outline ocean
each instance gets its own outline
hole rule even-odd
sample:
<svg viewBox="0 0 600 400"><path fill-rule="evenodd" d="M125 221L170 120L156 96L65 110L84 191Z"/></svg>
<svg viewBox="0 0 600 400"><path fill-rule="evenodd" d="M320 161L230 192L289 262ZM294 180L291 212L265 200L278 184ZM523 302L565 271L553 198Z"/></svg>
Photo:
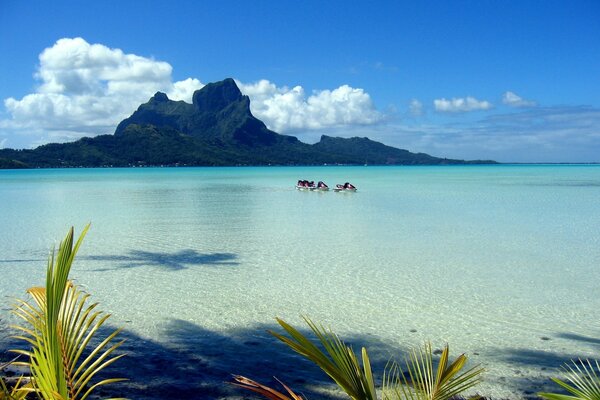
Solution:
<svg viewBox="0 0 600 400"><path fill-rule="evenodd" d="M9 325L17 321L8 313L14 297L26 298L25 288L43 284L48 254L72 225L78 234L88 222L92 224L70 276L100 303L99 308L112 314L109 325L124 327L126 357L110 367L113 375L129 377L130 382L110 387L112 397L123 393L133 399L184 398L233 398L246 394L226 384L232 374L242 374L271 384L273 375L311 398L336 398L323 374L276 340L265 330L278 330L275 316L304 329L303 315L331 328L356 349L365 346L373 356L375 374L380 377L389 358L402 360L409 349L429 341L436 350L448 342L452 357L466 352L472 365L481 364L487 370L476 392L489 397L515 399L534 396L540 390L558 390L549 378L560 374L559 366L573 358L599 358L600 340L600 283L600 165L490 165L480 166L151 168L15 170L0 170L0 291L3 301L0 313L0 362L12 357L5 352L14 343ZM305 192L293 188L298 179L323 180L330 186L348 181L358 187L357 193Z"/></svg>

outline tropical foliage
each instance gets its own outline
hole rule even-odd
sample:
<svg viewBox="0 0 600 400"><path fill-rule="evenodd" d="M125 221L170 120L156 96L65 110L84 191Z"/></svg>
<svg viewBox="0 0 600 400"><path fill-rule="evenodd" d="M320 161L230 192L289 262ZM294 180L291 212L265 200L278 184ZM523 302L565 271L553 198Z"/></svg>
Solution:
<svg viewBox="0 0 600 400"><path fill-rule="evenodd" d="M467 356L463 354L449 364L449 345L444 346L436 371L434 371L432 344L427 343L424 349L416 349L411 351L409 356L406 360L407 368L405 373L395 362L389 365L384 375L384 382L383 399L431 400L446 400L457 396L479 383L483 369L477 366L462 372L467 360Z"/></svg>
<svg viewBox="0 0 600 400"><path fill-rule="evenodd" d="M579 360L579 363L572 361L572 365L565 365L563 368L565 371L568 383L556 378L552 378L552 380L572 395L568 395L553 393L538 393L542 397L551 400L600 400L600 366L597 360L593 362L589 360Z"/></svg>
<svg viewBox="0 0 600 400"><path fill-rule="evenodd" d="M272 331L270 333L296 351L316 364L337 383L339 387L347 393L350 398L357 400L377 400L374 382L367 350L362 347L362 366L352 348L348 346L333 332L315 324L309 319L305 317L306 322L317 337L324 348L324 352L295 328L278 318L277 321L289 335L289 337Z"/></svg>
<svg viewBox="0 0 600 400"><path fill-rule="evenodd" d="M34 287L27 290L33 299L33 303L21 300L17 303L13 312L24 321L24 325L15 326L21 333L17 338L26 342L31 347L26 350L13 350L26 357L27 361L18 363L30 368L32 386L40 398L48 400L86 399L97 387L124 380L119 378L107 379L94 382L95 375L124 355L114 355L115 350L124 342L113 342L120 329L119 328L103 339L96 339L97 334L109 316L96 310L97 303L89 304L89 295L84 293L67 279L76 254L89 227L88 224L74 245L72 228L61 243L57 254L53 251L49 257L45 287Z"/></svg>
<svg viewBox="0 0 600 400"><path fill-rule="evenodd" d="M448 400L464 392L479 383L483 369L476 366L463 372L468 357L463 354L451 363L449 361L449 347L445 346L435 372L431 345L427 344L424 349L412 351L406 360L407 368L406 373L394 362L389 363L384 372L382 394L384 400L404 399L409 400ZM276 319L288 336L270 330L273 335L298 353L315 363L353 400L378 400L369 356L366 348L362 347L360 357L332 331L314 323L305 317L305 321L316 336L323 350L296 329L281 319ZM236 377L236 381L245 383L241 387L257 392L270 399L289 399L277 391L277 394L284 397L273 397L274 390L243 377ZM288 393L292 392L284 385ZM248 384L242 380L253 382Z"/></svg>

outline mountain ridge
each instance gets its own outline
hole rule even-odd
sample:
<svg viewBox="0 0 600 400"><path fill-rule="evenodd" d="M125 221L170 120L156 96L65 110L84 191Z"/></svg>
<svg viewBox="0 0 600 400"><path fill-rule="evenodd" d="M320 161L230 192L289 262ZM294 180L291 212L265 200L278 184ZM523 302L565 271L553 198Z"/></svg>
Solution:
<svg viewBox="0 0 600 400"><path fill-rule="evenodd" d="M320 141L314 144L303 143L294 136L283 135L272 131L251 113L249 97L242 94L233 79L228 78L222 81L210 83L193 93L192 104L181 101L173 101L164 93L158 92L117 125L114 134L85 137L70 143L51 143L29 150L0 149L0 168L94 167L115 166L221 166L244 165L309 165L340 164L361 165L366 163L380 165L431 165L496 163L488 160L466 161L434 157L424 153L414 153L365 138L342 138L323 135Z"/></svg>

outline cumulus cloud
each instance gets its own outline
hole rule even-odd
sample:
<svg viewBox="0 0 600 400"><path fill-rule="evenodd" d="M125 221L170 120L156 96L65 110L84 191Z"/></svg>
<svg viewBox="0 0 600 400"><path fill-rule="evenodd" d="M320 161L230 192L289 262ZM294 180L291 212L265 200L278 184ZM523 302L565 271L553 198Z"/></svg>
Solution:
<svg viewBox="0 0 600 400"><path fill-rule="evenodd" d="M491 103L487 101L480 101L473 97L469 96L465 98L453 98L449 100L444 98L440 99L434 99L434 105L435 109L440 112L450 112L454 113L459 112L465 112L491 109L493 107Z"/></svg>
<svg viewBox="0 0 600 400"><path fill-rule="evenodd" d="M157 91L164 91L173 99L191 101L193 91L203 86L199 80L190 78L176 82L172 81L172 68L168 63L132 54L127 54L119 49L112 49L101 44L91 44L80 38L65 38L59 40L51 47L45 49L39 56L39 65L35 77L40 83L34 93L28 94L21 99L9 98L4 100L5 107L12 118L0 121L0 127L28 133L43 138L35 139L36 143L57 140L63 141L91 134L112 133L116 125L125 118Z"/></svg>
<svg viewBox="0 0 600 400"><path fill-rule="evenodd" d="M0 129L29 134L31 144L72 140L80 137L113 132L117 124L132 113L141 103L145 102L157 91L166 92L170 99L191 102L193 93L205 85L194 77L174 82L172 78L172 66L166 62L125 52L99 44L90 44L82 38L62 38L39 55L39 65L34 76L39 83L35 91L19 99L11 97L4 100L5 109L10 117L0 121ZM252 112L272 129L281 132L287 132L304 129L319 129L334 126L372 124L381 120L382 116L374 107L370 97L364 90L344 85L332 90L315 91L307 95L301 85L291 88L279 87L265 79L255 83L245 84L238 81L241 91L250 97Z"/></svg>
<svg viewBox="0 0 600 400"><path fill-rule="evenodd" d="M273 83L267 80L261 80L252 84L237 83L243 93L249 96L251 101L251 111L256 117L264 121L269 128L282 133L291 132L299 130L312 130L344 125L366 125L375 123L381 120L382 116L375 108L368 93L361 89L343 85L335 89L315 91L308 96L302 86L288 87L278 87Z"/></svg>
<svg viewBox="0 0 600 400"><path fill-rule="evenodd" d="M513 92L508 91L504 93L502 101L503 103L512 107L531 107L536 106L536 102L524 99Z"/></svg>

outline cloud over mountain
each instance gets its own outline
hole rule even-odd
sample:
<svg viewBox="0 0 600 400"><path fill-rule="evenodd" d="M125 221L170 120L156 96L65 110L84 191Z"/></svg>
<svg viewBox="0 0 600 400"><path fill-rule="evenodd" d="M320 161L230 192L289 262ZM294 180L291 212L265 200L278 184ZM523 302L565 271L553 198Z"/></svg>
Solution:
<svg viewBox="0 0 600 400"><path fill-rule="evenodd" d="M238 83L242 92L251 98L251 110L256 117L264 121L269 128L282 133L303 129L319 129L336 126L347 125L366 125L375 123L381 120L382 116L374 107L370 97L363 89L353 88L347 85L343 85L333 90L326 90L316 91L307 96L303 87L297 86L292 88L284 87L279 87L267 80L262 80L252 84Z"/></svg>
<svg viewBox="0 0 600 400"><path fill-rule="evenodd" d="M172 99L190 102L194 91L204 86L200 80L191 77L180 81L172 81L172 66L166 62L131 54L99 44L91 44L82 38L62 38L39 55L39 64L35 77L40 82L35 91L19 99L11 97L4 100L5 108L11 118L0 121L0 128L36 135L40 138L36 144L51 141L61 141L73 139L86 135L112 133L116 125L130 114L157 91L165 92ZM251 84L239 83L240 89L251 98L252 111L272 129L285 132L301 129L318 129L322 127L358 124L370 124L379 121L381 116L375 109L368 94L362 90L344 85L336 89L317 91L307 96L301 86L279 88L269 81L261 81Z"/></svg>
<svg viewBox="0 0 600 400"><path fill-rule="evenodd" d="M75 135L89 133L108 133L118 122L129 114L152 93L159 90L165 91L175 98L183 98L202 84L195 78L173 83L171 79L172 67L167 63L131 54L126 54L118 49L112 49L100 44L90 44L81 38L59 39L52 47L44 50L39 57L39 66L35 78L42 82L34 93L29 94L18 100L12 97L4 100L4 104L12 119L3 123L13 128L28 128L52 131L70 132Z"/></svg>

